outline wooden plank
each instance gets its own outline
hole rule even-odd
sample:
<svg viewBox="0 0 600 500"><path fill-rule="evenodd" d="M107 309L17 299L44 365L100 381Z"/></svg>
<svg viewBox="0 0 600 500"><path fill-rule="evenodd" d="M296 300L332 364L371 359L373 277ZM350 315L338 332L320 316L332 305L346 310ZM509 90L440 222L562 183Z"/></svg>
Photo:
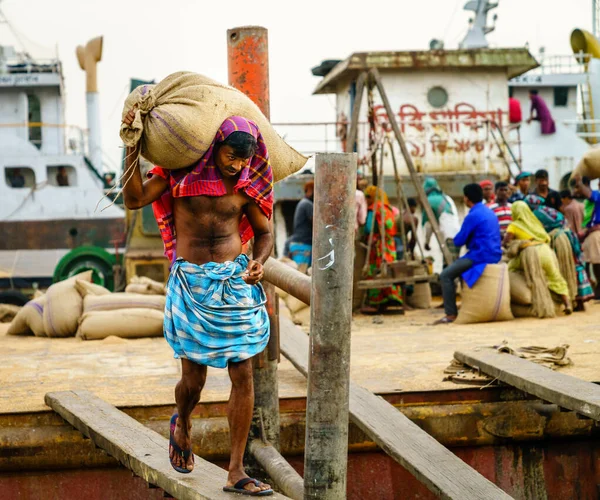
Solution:
<svg viewBox="0 0 600 500"><path fill-rule="evenodd" d="M511 499L508 495L469 466L382 398L351 382L349 406L351 420L359 427L382 449L410 472L430 490L441 498L466 500ZM280 337L282 353L306 376L308 369L308 353L309 345L308 336L288 319L282 316L280 320Z"/></svg>
<svg viewBox="0 0 600 500"><path fill-rule="evenodd" d="M161 488L179 500L197 500L210 499L219 500L232 499L232 495L222 490L227 478L227 471L195 455L195 468L191 474L180 474L171 467L168 455L168 440L143 425L90 392L86 391L64 391L45 394L45 403L67 421L122 464L150 484ZM286 497L276 493L269 498L285 499Z"/></svg>
<svg viewBox="0 0 600 500"><path fill-rule="evenodd" d="M521 390L562 407L576 412L598 421L600 420L600 386L550 369L528 360L506 353L500 353L492 348L482 348L477 350L455 352L455 358L470 366L479 368L485 373Z"/></svg>
<svg viewBox="0 0 600 500"><path fill-rule="evenodd" d="M392 278L385 278L369 280L361 280L358 284L358 289L370 289L385 288L397 284L410 284L430 282L437 282L437 275L419 275L415 276Z"/></svg>

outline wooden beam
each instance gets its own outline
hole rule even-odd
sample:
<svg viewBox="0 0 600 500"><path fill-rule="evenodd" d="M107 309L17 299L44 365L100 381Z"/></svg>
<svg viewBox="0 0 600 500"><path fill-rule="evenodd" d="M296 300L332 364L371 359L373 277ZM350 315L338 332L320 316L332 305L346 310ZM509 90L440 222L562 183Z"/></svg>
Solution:
<svg viewBox="0 0 600 500"><path fill-rule="evenodd" d="M414 165L412 157L409 152L388 98L379 73L376 67L369 71L371 77L374 79L387 114L390 124L403 156L421 205L427 214L429 221L435 234L447 264L453 263L453 258L442 236L437 219L434 214Z"/></svg>
<svg viewBox="0 0 600 500"><path fill-rule="evenodd" d="M385 288L397 284L412 284L419 283L436 282L438 278L436 275L421 275L419 276L411 276L395 278L385 278L359 281L358 285L358 289L370 289Z"/></svg>
<svg viewBox="0 0 600 500"><path fill-rule="evenodd" d="M232 495L223 491L227 478L227 471L195 455L195 468L191 474L180 474L170 466L168 452L168 440L88 391L63 391L45 394L45 402L63 418L127 468L150 484L155 485L179 500L232 500ZM288 497L276 494L269 498L283 499Z"/></svg>
<svg viewBox="0 0 600 500"><path fill-rule="evenodd" d="M367 77L367 73L364 72L360 74L356 84L356 90L350 125L347 141L347 152L354 152L354 147L355 149L358 133L358 128L363 97L363 95Z"/></svg>
<svg viewBox="0 0 600 500"><path fill-rule="evenodd" d="M472 367L478 368L485 373L521 390L564 408L571 410L600 422L600 386L550 369L528 360L506 353L500 353L492 348L482 348L477 350L455 352L454 356L458 360Z"/></svg>
<svg viewBox="0 0 600 500"><path fill-rule="evenodd" d="M349 408L351 420L358 426L381 448L411 473L431 491L443 499L469 500L510 499L510 496L478 473L382 398L351 382ZM280 320L281 326L281 351L303 375L307 376L309 344L308 336L288 319L282 316Z"/></svg>
<svg viewBox="0 0 600 500"><path fill-rule="evenodd" d="M261 466L282 492L294 500L302 500L304 495L304 483L303 479L296 471L274 447L268 443L264 443L260 440L256 439L251 439L248 444L248 450L254 457Z"/></svg>
<svg viewBox="0 0 600 500"><path fill-rule="evenodd" d="M356 219L355 201L357 166L357 153L322 153L315 156L315 187L313 229L310 346L309 370L307 389L306 432L304 462L304 495L307 500L337 500L345 497L347 489L349 376L352 315L352 286L354 250L355 223Z"/></svg>

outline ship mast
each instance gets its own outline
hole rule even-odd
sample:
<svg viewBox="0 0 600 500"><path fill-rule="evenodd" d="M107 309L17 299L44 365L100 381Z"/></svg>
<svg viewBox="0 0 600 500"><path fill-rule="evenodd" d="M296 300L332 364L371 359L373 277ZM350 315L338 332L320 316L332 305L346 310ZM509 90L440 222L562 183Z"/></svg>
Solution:
<svg viewBox="0 0 600 500"><path fill-rule="evenodd" d="M489 0L470 0L464 5L464 10L475 12L474 18L470 19L470 27L465 37L459 45L460 48L465 49L487 48L489 44L487 43L486 35L495 29L495 25L488 26L487 21L488 12L497 7L499 2L493 2ZM493 21L495 22L498 16L494 14Z"/></svg>

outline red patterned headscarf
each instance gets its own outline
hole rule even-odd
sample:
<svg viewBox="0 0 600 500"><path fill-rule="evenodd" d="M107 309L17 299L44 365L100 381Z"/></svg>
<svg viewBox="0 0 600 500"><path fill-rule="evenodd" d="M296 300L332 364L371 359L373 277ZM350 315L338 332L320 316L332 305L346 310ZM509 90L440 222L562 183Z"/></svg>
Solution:
<svg viewBox="0 0 600 500"><path fill-rule="evenodd" d="M157 166L150 170L148 176L157 175L169 181L169 187L152 206L164 244L165 254L172 264L176 259L176 235L173 214L173 198L193 196L221 196L227 194L222 175L215 163L213 153L216 145L224 141L232 132L241 131L251 134L257 141L257 151L240 173L238 181L234 188L234 194L242 190L255 202L267 217L271 219L273 208L273 176L266 145L257 125L252 121L239 116L233 116L226 119L219 129L210 147L197 164L191 171L169 170ZM253 231L247 217L243 214L239 228L242 244L248 242L253 236Z"/></svg>

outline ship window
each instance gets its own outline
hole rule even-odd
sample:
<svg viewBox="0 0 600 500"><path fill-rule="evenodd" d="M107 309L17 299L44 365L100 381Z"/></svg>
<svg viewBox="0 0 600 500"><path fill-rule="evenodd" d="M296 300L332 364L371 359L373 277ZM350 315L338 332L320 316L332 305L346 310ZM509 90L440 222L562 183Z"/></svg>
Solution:
<svg viewBox="0 0 600 500"><path fill-rule="evenodd" d="M8 186L14 188L32 188L36 185L35 178L35 174L32 168L21 166L17 166L13 167L5 167L5 181Z"/></svg>
<svg viewBox="0 0 600 500"><path fill-rule="evenodd" d="M39 98L33 94L27 94L28 108L29 136L29 141L39 149L41 149L42 143L41 112L41 107Z"/></svg>
<svg viewBox="0 0 600 500"><path fill-rule="evenodd" d="M75 168L69 165L51 165L47 167L47 177L49 185L62 187L69 186L77 186L77 174Z"/></svg>
<svg viewBox="0 0 600 500"><path fill-rule="evenodd" d="M564 86L560 87L554 87L553 91L554 95L554 107L564 107L568 105L568 92L569 88Z"/></svg>
<svg viewBox="0 0 600 500"><path fill-rule="evenodd" d="M440 108L446 105L448 101L448 93L442 86L436 86L429 89L427 96L428 101L431 106L436 108Z"/></svg>

